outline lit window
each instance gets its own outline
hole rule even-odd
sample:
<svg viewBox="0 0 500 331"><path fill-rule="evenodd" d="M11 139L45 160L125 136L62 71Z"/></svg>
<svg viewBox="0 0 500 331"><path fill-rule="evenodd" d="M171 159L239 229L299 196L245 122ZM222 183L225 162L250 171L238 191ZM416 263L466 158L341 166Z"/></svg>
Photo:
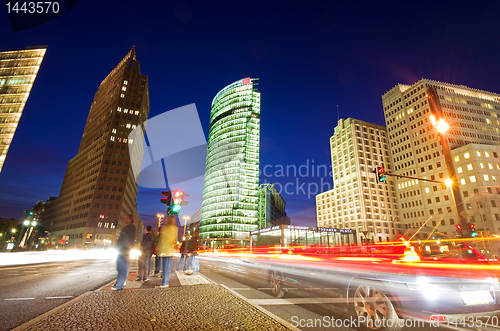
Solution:
<svg viewBox="0 0 500 331"><path fill-rule="evenodd" d="M493 169L493 165L490 163L488 163L488 165L489 169Z"/></svg>
<svg viewBox="0 0 500 331"><path fill-rule="evenodd" d="M118 107L117 110L119 112L123 111L122 110L121 107Z"/></svg>
<svg viewBox="0 0 500 331"><path fill-rule="evenodd" d="M464 156L465 160L466 159L470 158L470 154L469 153L465 153Z"/></svg>
<svg viewBox="0 0 500 331"><path fill-rule="evenodd" d="M124 109L124 113L128 113L128 109Z"/></svg>
<svg viewBox="0 0 500 331"><path fill-rule="evenodd" d="M126 125L126 128L130 128L131 126L131 124L130 123Z"/></svg>
<svg viewBox="0 0 500 331"><path fill-rule="evenodd" d="M132 128L135 129L136 127L136 125L132 125Z"/></svg>
<svg viewBox="0 0 500 331"><path fill-rule="evenodd" d="M117 140L119 141L117 142L121 142L122 140L123 139L119 137Z"/></svg>
<svg viewBox="0 0 500 331"><path fill-rule="evenodd" d="M126 87L124 85L122 88L122 91L126 91Z"/></svg>
<svg viewBox="0 0 500 331"><path fill-rule="evenodd" d="M111 141L115 141L115 137L113 136L111 136L110 139Z"/></svg>
<svg viewBox="0 0 500 331"><path fill-rule="evenodd" d="M132 144L133 143L133 139L129 139L129 144Z"/></svg>
<svg viewBox="0 0 500 331"><path fill-rule="evenodd" d="M429 188L426 188L425 191L427 193L429 193Z"/></svg>
<svg viewBox="0 0 500 331"><path fill-rule="evenodd" d="M455 162L459 162L460 160L459 156L455 156L454 158Z"/></svg>
<svg viewBox="0 0 500 331"><path fill-rule="evenodd" d="M481 163L480 164L481 169L484 169L484 165L485 164Z"/></svg>
<svg viewBox="0 0 500 331"><path fill-rule="evenodd" d="M485 174L486 175L483 175L485 181L489 181L489 175Z"/></svg>
<svg viewBox="0 0 500 331"><path fill-rule="evenodd" d="M125 95L122 93L121 96L121 98L124 98Z"/></svg>
<svg viewBox="0 0 500 331"><path fill-rule="evenodd" d="M480 157L481 157L481 152L479 151L477 151L477 156Z"/></svg>
<svg viewBox="0 0 500 331"><path fill-rule="evenodd" d="M462 173L463 172L462 167L458 167L457 170L458 173Z"/></svg>
<svg viewBox="0 0 500 331"><path fill-rule="evenodd" d="M472 183L476 182L476 180L475 176L470 176L469 178Z"/></svg>
<svg viewBox="0 0 500 331"><path fill-rule="evenodd" d="M128 83L128 81L126 79L124 82L124 85L127 85Z"/></svg>
<svg viewBox="0 0 500 331"><path fill-rule="evenodd" d="M491 178L492 176L492 181L497 182L496 176L492 175Z"/></svg>
<svg viewBox="0 0 500 331"><path fill-rule="evenodd" d="M473 168L472 164L468 164L467 167L468 170L473 170Z"/></svg>
<svg viewBox="0 0 500 331"><path fill-rule="evenodd" d="M465 179L461 179L460 182L462 185L465 185L466 183Z"/></svg>
<svg viewBox="0 0 500 331"><path fill-rule="evenodd" d="M485 157L490 157L490 156L489 152L485 151Z"/></svg>
<svg viewBox="0 0 500 331"><path fill-rule="evenodd" d="M139 115L139 111L135 111L135 115Z"/></svg>
<svg viewBox="0 0 500 331"><path fill-rule="evenodd" d="M116 129L112 129L112 133L116 133Z"/></svg>
<svg viewBox="0 0 500 331"><path fill-rule="evenodd" d="M127 138L124 138L123 141L123 143L127 143Z"/></svg>
<svg viewBox="0 0 500 331"><path fill-rule="evenodd" d="M104 227L107 228L109 227L109 223L105 223Z"/></svg>

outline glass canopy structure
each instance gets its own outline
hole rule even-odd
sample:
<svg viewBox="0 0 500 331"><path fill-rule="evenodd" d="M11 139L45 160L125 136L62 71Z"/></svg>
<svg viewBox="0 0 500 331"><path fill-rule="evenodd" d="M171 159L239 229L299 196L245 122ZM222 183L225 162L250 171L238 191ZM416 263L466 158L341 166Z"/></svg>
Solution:
<svg viewBox="0 0 500 331"><path fill-rule="evenodd" d="M220 91L213 100L211 110L203 195L200 230L200 235L203 240L215 241L216 247L226 244L236 244L241 245L249 241L250 231L258 229L258 193L259 169L260 115L260 93L257 89L258 79L254 78L245 78L229 85Z"/></svg>

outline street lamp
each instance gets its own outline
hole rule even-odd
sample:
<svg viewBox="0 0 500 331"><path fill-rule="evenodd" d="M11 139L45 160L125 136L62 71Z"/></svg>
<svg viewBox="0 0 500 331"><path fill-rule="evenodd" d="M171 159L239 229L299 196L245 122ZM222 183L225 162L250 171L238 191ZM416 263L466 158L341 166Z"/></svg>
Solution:
<svg viewBox="0 0 500 331"><path fill-rule="evenodd" d="M443 118L443 113L436 93L433 88L428 88L427 95L431 112L430 120L438 133L439 133L439 138L442 148L442 152L445 160L448 177L445 183L450 188L452 195L453 203L457 214L458 222L461 226L461 234L470 237L470 231L468 226L467 215L464 210L462 199L458 186L454 167L452 161L451 153L448 141L445 135L449 128L449 126Z"/></svg>
<svg viewBox="0 0 500 331"><path fill-rule="evenodd" d="M164 214L159 214L158 212L157 216L158 220L157 224L157 228L158 228L162 225L162 221L164 217Z"/></svg>
<svg viewBox="0 0 500 331"><path fill-rule="evenodd" d="M16 229L12 229L11 231L12 233L16 233Z"/></svg>
<svg viewBox="0 0 500 331"><path fill-rule="evenodd" d="M30 222L29 220L25 220L24 222L24 226L29 226Z"/></svg>
<svg viewBox="0 0 500 331"><path fill-rule="evenodd" d="M187 220L191 219L190 218L189 216L183 216L183 218L185 222L184 230L183 235L183 240L185 240L185 236L186 230Z"/></svg>

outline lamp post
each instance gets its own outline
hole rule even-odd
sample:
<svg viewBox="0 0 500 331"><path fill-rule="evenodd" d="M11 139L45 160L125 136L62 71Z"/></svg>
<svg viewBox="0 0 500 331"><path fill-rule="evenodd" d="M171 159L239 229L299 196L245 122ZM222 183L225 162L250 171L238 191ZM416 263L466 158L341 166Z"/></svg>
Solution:
<svg viewBox="0 0 500 331"><path fill-rule="evenodd" d="M436 92L431 88L427 88L427 99L428 97L431 113L430 120L438 132L440 143L442 147L442 151L445 161L448 175L448 179L445 181L447 186L450 187L454 206L457 214L458 221L462 228L461 231L462 236L466 237L470 237L470 230L468 224L467 215L464 210L462 198L458 187L458 183L454 167L452 163L451 151L445 134L449 128L449 126L444 119Z"/></svg>
<svg viewBox="0 0 500 331"><path fill-rule="evenodd" d="M183 216L183 218L185 222L183 236L183 240L185 240L186 230L187 220L191 219L190 218L189 216Z"/></svg>
<svg viewBox="0 0 500 331"><path fill-rule="evenodd" d="M158 212L157 217L158 221L157 222L157 228L158 228L162 225L162 221L164 217L164 214L159 214Z"/></svg>

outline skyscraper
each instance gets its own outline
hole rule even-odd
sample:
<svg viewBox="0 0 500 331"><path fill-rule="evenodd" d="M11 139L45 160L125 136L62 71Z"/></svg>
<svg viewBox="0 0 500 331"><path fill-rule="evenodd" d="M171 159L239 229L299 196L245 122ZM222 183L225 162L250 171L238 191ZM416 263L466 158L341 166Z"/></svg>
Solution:
<svg viewBox="0 0 500 331"><path fill-rule="evenodd" d="M260 122L260 93L257 89L258 79L252 78L245 78L229 85L220 91L213 100L211 110L205 174L200 231L202 239L215 239L215 246L228 243L241 244L249 239L249 231L258 229L258 201Z"/></svg>
<svg viewBox="0 0 500 331"><path fill-rule="evenodd" d="M115 241L117 228L126 214L138 215L136 211L137 185L131 168L128 144L134 144L128 139L129 132L146 121L149 111L148 78L140 73L140 66L135 54L135 48L134 47L100 84L91 106L78 153L73 159L69 161L59 196L46 212L43 220L50 228L52 240L73 247L89 247L110 245ZM146 132L144 126L142 132Z"/></svg>
<svg viewBox="0 0 500 331"><path fill-rule="evenodd" d="M443 181L450 177L450 164L455 174L460 196L455 198L464 199L464 204L459 204L458 208L465 207L472 195L495 193L496 177L483 177L487 172L479 174L473 160L465 156L473 152L482 160L481 153L489 152L491 169L496 168L498 161L495 145L500 145L500 95L463 86L423 79L410 86L399 84L383 95L382 99L394 169L396 174ZM402 213L401 221L406 229L416 229L429 220L426 226L451 235L456 235L456 225L462 224L461 211L457 213L452 192L438 183L403 178L395 180L399 205ZM444 134L449 146L452 159L447 162L439 132L432 121L433 110L429 104L428 90L433 90L442 110L441 118L448 124L449 128ZM488 226L492 233L497 233L500 223L495 220ZM473 216L471 211L465 210L467 217ZM482 212L477 212L476 219L481 218ZM483 149L471 144L485 145ZM483 165L489 160L485 157ZM475 184L476 180L480 182L479 186Z"/></svg>
<svg viewBox="0 0 500 331"><path fill-rule="evenodd" d="M0 52L0 173L1 171L9 148L21 116L35 79L46 51L46 47L36 47L23 50L8 51Z"/></svg>
<svg viewBox="0 0 500 331"><path fill-rule="evenodd" d="M350 118L346 119L340 119L330 140L334 189L316 195L317 219L318 227L356 230L358 243L364 240L377 242L391 240L396 237L395 233L399 225L399 214L395 189L395 179L387 178L385 182L378 185L374 171L375 165L384 166L386 171L392 172L392 164L389 153L387 131L385 127L355 119Z"/></svg>

